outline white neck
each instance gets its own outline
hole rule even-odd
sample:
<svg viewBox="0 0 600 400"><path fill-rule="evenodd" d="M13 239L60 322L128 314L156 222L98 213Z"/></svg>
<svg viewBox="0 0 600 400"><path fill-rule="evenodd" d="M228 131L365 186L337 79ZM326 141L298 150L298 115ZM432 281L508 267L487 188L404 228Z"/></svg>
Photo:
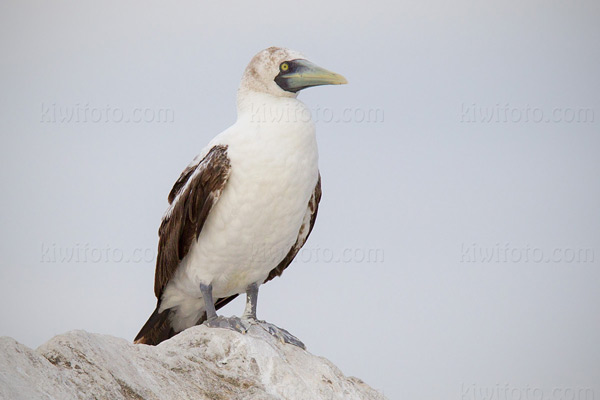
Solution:
<svg viewBox="0 0 600 400"><path fill-rule="evenodd" d="M245 121L255 123L278 123L283 125L290 124L314 125L312 119L310 112L306 105L295 97L286 97L274 96L270 94L251 91L240 91L238 93L237 109L238 115L238 121Z"/></svg>

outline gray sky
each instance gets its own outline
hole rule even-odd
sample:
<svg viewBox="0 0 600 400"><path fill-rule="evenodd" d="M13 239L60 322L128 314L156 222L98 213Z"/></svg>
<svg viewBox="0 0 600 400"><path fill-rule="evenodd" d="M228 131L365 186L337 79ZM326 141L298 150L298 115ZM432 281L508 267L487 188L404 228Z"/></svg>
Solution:
<svg viewBox="0 0 600 400"><path fill-rule="evenodd" d="M169 190L183 168L212 137L235 121L235 93L243 70L254 53L273 44L303 51L311 60L348 78L350 85L309 89L299 97L315 111L324 193L316 226L299 260L279 279L261 288L258 316L282 326L304 341L311 352L329 358L347 374L359 377L392 399L480 399L488 391L508 392L507 399L570 398L570 392L600 398L600 181L600 45L600 2L408 2L306 2L263 1L233 5L216 2L116 2L110 3L4 1L0 6L0 130L2 134L0 181L3 191L0 207L0 333L34 347L67 330L81 329L132 339L154 308L153 280L157 230ZM222 310L227 315L242 313L242 299Z"/></svg>

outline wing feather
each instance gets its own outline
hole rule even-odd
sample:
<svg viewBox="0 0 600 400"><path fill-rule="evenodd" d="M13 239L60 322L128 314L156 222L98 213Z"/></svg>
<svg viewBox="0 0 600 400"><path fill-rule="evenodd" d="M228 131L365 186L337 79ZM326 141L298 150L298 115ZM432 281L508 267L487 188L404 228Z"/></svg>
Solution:
<svg viewBox="0 0 600 400"><path fill-rule="evenodd" d="M164 288L175 272L179 264L199 235L210 211L219 198L228 180L231 168L226 145L218 145L211 148L205 156L199 162L190 164L183 172L173 187L169 195L170 206L162 220L159 230L159 240L155 279L155 293L160 302Z"/></svg>

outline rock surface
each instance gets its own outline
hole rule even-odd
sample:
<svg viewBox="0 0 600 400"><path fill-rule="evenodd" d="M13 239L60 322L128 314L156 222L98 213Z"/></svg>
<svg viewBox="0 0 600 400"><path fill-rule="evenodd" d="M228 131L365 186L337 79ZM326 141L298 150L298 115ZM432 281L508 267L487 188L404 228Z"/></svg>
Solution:
<svg viewBox="0 0 600 400"><path fill-rule="evenodd" d="M247 399L259 400L274 399L312 400L321 399L351 400L356 399L384 399L384 396L356 378L346 377L331 362L294 346L281 343L255 325L244 335L232 331L196 326L157 346L135 345L123 339L105 335L76 331L56 336L35 351L7 337L0 338L0 399L58 399L111 399L208 399L212 400Z"/></svg>

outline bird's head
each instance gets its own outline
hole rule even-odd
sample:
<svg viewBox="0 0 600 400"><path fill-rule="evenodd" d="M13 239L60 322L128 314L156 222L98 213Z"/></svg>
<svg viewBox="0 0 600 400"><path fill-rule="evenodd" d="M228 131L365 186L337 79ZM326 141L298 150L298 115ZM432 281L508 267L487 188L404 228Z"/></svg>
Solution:
<svg viewBox="0 0 600 400"><path fill-rule="evenodd" d="M300 53L292 50L276 47L270 47L256 54L249 63L243 75L239 91L249 91L269 94L278 97L296 97L298 91L313 86L346 84L347 80L343 76L320 67L309 61Z"/></svg>

